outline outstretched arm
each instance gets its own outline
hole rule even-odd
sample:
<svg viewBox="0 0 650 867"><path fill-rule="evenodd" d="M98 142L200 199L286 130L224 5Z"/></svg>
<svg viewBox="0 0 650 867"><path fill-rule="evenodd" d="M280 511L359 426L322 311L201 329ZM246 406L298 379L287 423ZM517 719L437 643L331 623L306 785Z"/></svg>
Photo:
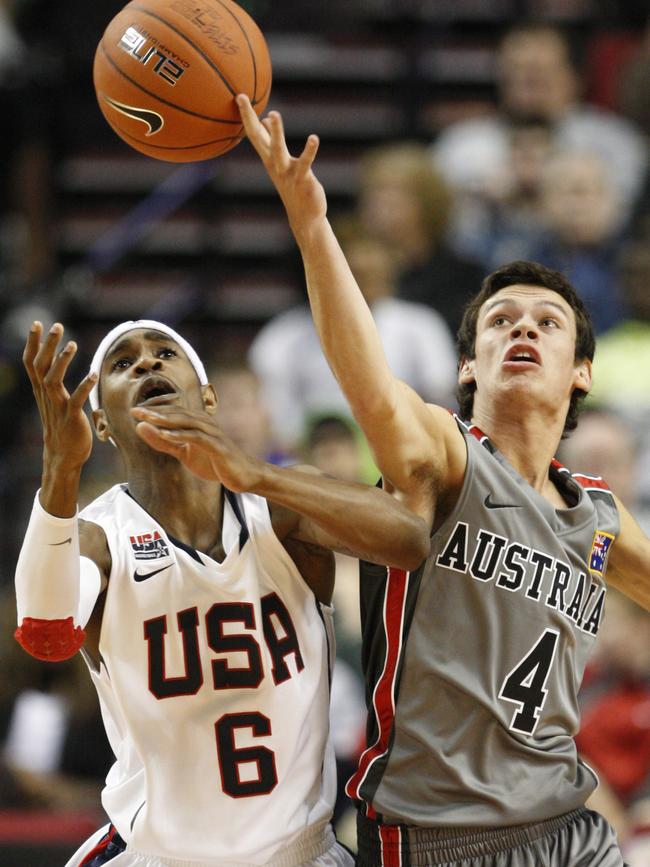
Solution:
<svg viewBox="0 0 650 867"><path fill-rule="evenodd" d="M239 96L237 100L247 135L262 161L284 204L292 230L302 254L313 317L324 352L357 420L367 437L381 471L390 484L403 491L411 491L425 468L444 485L450 472L455 478L464 472L465 450L461 435L446 411L426 405L413 390L394 376L389 367L371 314L328 221L326 196L312 169L318 146L317 136L310 136L301 155L294 159L287 149L280 114L273 111L261 122L245 96Z"/></svg>
<svg viewBox="0 0 650 867"><path fill-rule="evenodd" d="M29 332L23 356L23 362L29 377L43 427L43 464L42 483L39 499L43 508L52 515L63 518L73 516L76 512L81 469L90 456L92 445L92 432L89 421L82 409L95 382L94 375L88 375L71 395L64 386L64 378L77 349L74 341L68 341L59 349L64 330L60 323L55 323L43 340L41 322L34 322Z"/></svg>
<svg viewBox="0 0 650 867"><path fill-rule="evenodd" d="M277 467L246 455L221 430L210 414L159 405L154 411L140 406L130 411L140 421L136 431L151 447L174 456L201 478L221 481L229 490L256 493L296 514L296 520L286 522L283 533L297 540L361 557L379 563L409 570L418 566L429 552L429 532L432 516L428 520L415 514L398 500L379 489L363 485L344 482L314 474L313 468L294 469Z"/></svg>
<svg viewBox="0 0 650 867"><path fill-rule="evenodd" d="M80 474L92 448L92 430L82 407L94 383L94 377L88 375L70 395L63 380L77 347L69 340L57 354L64 328L56 322L42 342L42 325L36 321L30 329L23 357L41 418L44 439L42 485L35 502L16 570L16 590L19 628L15 636L25 649L39 658L55 661L69 657L80 647L84 637L82 628L89 618L110 569L110 559L103 531L95 525L77 521L76 515Z"/></svg>
<svg viewBox="0 0 650 867"><path fill-rule="evenodd" d="M646 610L650 612L650 540L620 500L615 497L620 519L620 532L611 550L607 572L607 581Z"/></svg>

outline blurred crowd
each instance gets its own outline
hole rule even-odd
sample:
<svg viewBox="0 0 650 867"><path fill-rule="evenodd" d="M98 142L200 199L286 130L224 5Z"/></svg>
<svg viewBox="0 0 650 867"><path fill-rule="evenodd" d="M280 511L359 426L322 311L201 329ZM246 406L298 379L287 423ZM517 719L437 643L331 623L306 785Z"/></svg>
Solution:
<svg viewBox="0 0 650 867"><path fill-rule="evenodd" d="M559 459L573 470L603 476L648 533L650 527L650 29L597 34L578 58L565 29L544 22L517 25L502 35L496 50L498 93L492 110L451 123L433 140L391 141L368 150L360 160L355 206L335 218L335 229L376 322L392 369L427 400L454 408L456 367L454 340L463 305L489 271L513 259L532 259L566 272L589 307L598 337L593 390L578 428L564 443ZM58 316L57 295L42 291L56 272L52 163L57 145L45 136L52 108L26 72L30 28L19 29L20 0L0 0L0 109L15 121L2 142L5 163L0 254L0 404L5 422L0 433L0 487L10 494L16 516L24 517L35 488L40 443L18 361L18 338L34 315ZM375 483L376 469L319 348L308 308L305 303L272 316L236 358L214 360L210 376L222 400L219 418L226 433L249 452L279 464L304 460L339 478ZM78 660L51 668L28 659L10 642L14 613L11 589L12 561L2 566L0 737L4 745L0 777L0 806L62 808L94 804L110 759L92 689ZM650 866L650 617L610 589L605 622L582 691L583 722L577 746L602 781L593 803L615 824L632 867ZM332 729L343 781L353 766L364 740L364 698L359 666L359 626L356 563L342 556L337 561L338 662L333 687ZM86 476L86 502L120 476L114 453L92 457ZM6 509L0 520L10 553L20 533ZM343 837L351 833L343 796L337 817ZM67 74L53 59L52 76Z"/></svg>

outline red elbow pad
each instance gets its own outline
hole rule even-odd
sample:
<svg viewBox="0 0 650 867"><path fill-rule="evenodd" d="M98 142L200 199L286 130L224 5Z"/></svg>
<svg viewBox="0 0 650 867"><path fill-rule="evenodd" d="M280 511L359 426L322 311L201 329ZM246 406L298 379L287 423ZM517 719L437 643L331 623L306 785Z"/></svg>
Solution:
<svg viewBox="0 0 650 867"><path fill-rule="evenodd" d="M86 634L80 626L75 627L72 616L65 619L56 619L52 620L31 618L24 618L21 625L14 633L14 637L18 642L29 654L42 661L54 662L68 660L82 647Z"/></svg>

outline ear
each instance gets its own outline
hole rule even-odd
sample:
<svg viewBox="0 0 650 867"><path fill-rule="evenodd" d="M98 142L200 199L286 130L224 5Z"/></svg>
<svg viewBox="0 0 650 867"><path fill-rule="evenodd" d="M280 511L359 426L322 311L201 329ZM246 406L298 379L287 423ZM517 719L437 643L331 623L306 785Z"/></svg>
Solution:
<svg viewBox="0 0 650 867"><path fill-rule="evenodd" d="M578 364L575 367L574 388L578 388L588 394L592 386L592 363L590 360L585 358Z"/></svg>
<svg viewBox="0 0 650 867"><path fill-rule="evenodd" d="M208 384L202 387L202 396L204 408L208 414L214 414L217 408L218 400L215 390L211 384Z"/></svg>
<svg viewBox="0 0 650 867"><path fill-rule="evenodd" d="M475 372L474 368L475 360L463 356L460 361L458 375L458 384L468 384L476 382Z"/></svg>
<svg viewBox="0 0 650 867"><path fill-rule="evenodd" d="M92 410L92 418L97 438L103 442L110 441L111 433L105 413L103 409Z"/></svg>

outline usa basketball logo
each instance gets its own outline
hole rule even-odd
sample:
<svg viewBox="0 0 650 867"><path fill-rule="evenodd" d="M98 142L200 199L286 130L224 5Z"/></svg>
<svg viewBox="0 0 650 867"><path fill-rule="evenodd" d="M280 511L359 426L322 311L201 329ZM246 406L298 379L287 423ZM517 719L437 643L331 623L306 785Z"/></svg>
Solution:
<svg viewBox="0 0 650 867"><path fill-rule="evenodd" d="M153 533L144 533L128 537L136 560L142 560L146 561L155 560L171 556L168 547L158 531L154 529Z"/></svg>
<svg viewBox="0 0 650 867"><path fill-rule="evenodd" d="M608 533L597 530L594 535L589 561L589 568L590 572L602 576L604 572L607 555L615 537Z"/></svg>

